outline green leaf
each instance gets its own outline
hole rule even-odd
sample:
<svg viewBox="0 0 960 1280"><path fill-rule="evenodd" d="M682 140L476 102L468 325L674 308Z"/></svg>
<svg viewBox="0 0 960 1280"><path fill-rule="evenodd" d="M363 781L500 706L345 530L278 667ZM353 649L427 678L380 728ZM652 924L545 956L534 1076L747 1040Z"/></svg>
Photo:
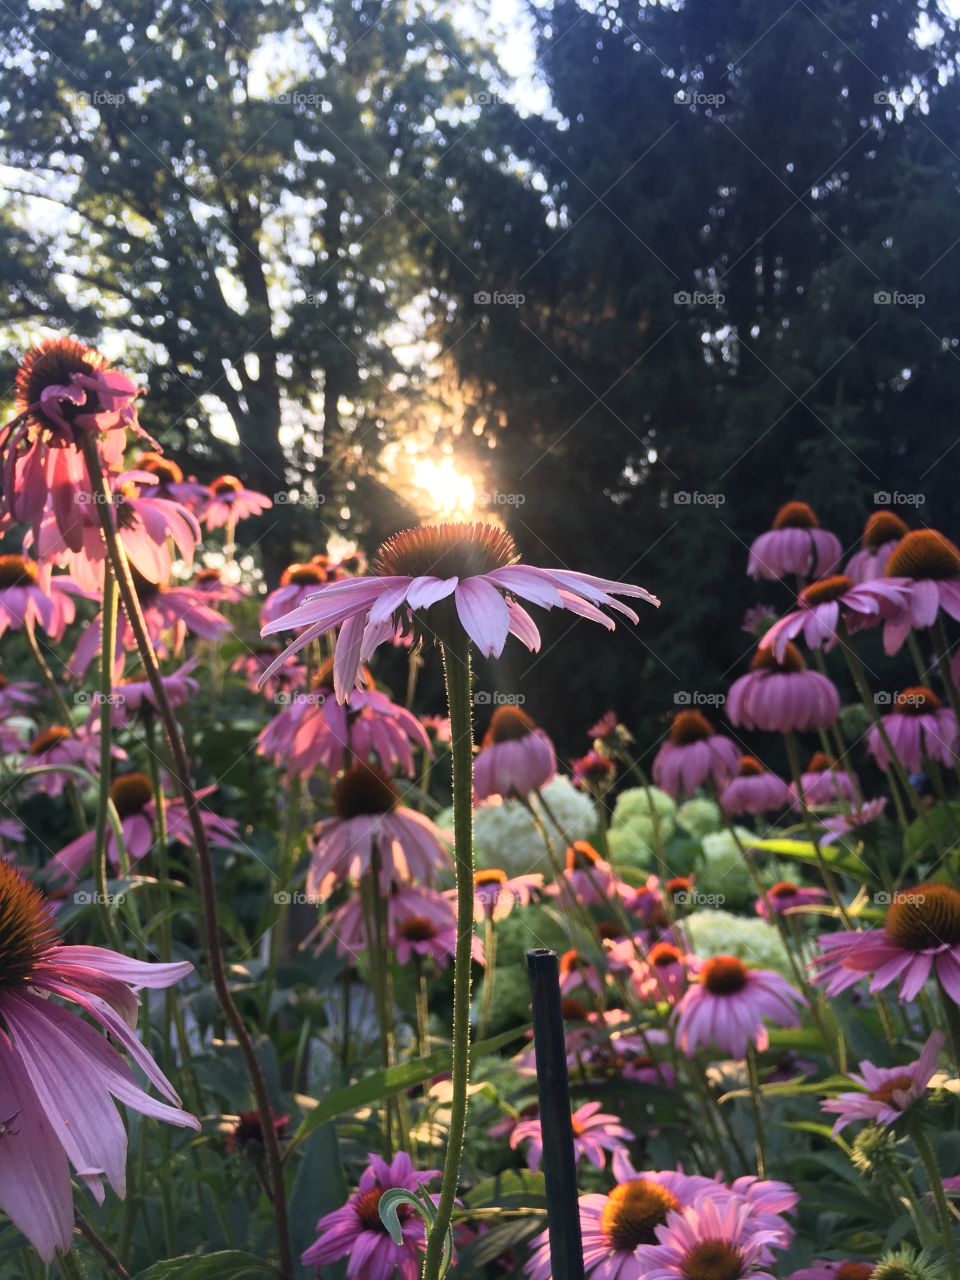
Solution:
<svg viewBox="0 0 960 1280"><path fill-rule="evenodd" d="M784 838L768 839L750 840L749 847L813 865L818 865L817 851L811 842ZM828 845L822 845L820 851L823 861L830 867L861 880L869 871L865 863L839 847Z"/></svg>
<svg viewBox="0 0 960 1280"><path fill-rule="evenodd" d="M230 1250L199 1257L191 1255L156 1262L136 1276L136 1280L240 1280L244 1277L274 1277L279 1274L278 1270L254 1255L245 1252Z"/></svg>
<svg viewBox="0 0 960 1280"><path fill-rule="evenodd" d="M477 1209L492 1205L503 1206L509 1201L519 1198L524 1203L545 1202L545 1183L543 1173L526 1170L509 1170L481 1181L464 1198L464 1203L468 1208Z"/></svg>
<svg viewBox="0 0 960 1280"><path fill-rule="evenodd" d="M324 1124L341 1115L411 1088L436 1075L444 1074L451 1066L451 1052L443 1049L421 1059L415 1059L372 1074L329 1095L307 1115L292 1138L289 1147L295 1146ZM530 1029L528 1024L475 1044L471 1048L471 1056L475 1058L492 1053L523 1036Z"/></svg>

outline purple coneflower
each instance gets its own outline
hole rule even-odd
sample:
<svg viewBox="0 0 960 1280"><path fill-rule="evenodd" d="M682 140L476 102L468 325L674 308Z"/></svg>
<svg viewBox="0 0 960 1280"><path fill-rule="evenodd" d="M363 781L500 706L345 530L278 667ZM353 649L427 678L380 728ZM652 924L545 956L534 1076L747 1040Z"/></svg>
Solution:
<svg viewBox="0 0 960 1280"><path fill-rule="evenodd" d="M10 863L0 862L0 1019L0 1088L6 1117L0 1148L0 1206L46 1261L71 1249L74 1223L69 1165L101 1204L104 1199L104 1177L119 1197L124 1196L127 1138L114 1099L149 1116L198 1131L200 1122L180 1109L180 1099L134 1032L138 988L167 988L191 972L190 963L146 964L99 947L62 945L44 897ZM158 1101L142 1090L112 1042L126 1051L148 1079L172 1105ZM108 1035L102 1035L59 1001L67 1001L91 1016Z"/></svg>
<svg viewBox="0 0 960 1280"><path fill-rule="evenodd" d="M608 1154L625 1149L625 1144L636 1136L622 1125L617 1116L600 1112L601 1102L588 1102L572 1112L573 1140L576 1161L584 1158L598 1169L604 1168ZM539 1116L522 1122L515 1127L509 1139L511 1150L526 1142L530 1144L526 1153L528 1167L533 1170L539 1169L543 1153L541 1122Z"/></svg>
<svg viewBox="0 0 960 1280"><path fill-rule="evenodd" d="M393 638L404 621L412 620L421 634L442 636L464 631L485 656L500 656L509 633L514 635L532 651L539 649L540 635L520 599L548 608L560 607L613 628L613 622L601 610L607 606L637 622L637 614L613 597L626 594L658 605L657 599L642 588L568 570L546 569L520 564L513 539L505 531L486 523L448 523L405 530L382 543L374 564L374 575L333 583L319 589L300 606L265 626L263 634L303 627L282 658L304 647L323 632L340 627L333 677L338 698L343 702L355 683L359 666L383 643Z"/></svg>
<svg viewBox="0 0 960 1280"><path fill-rule="evenodd" d="M856 583L868 582L883 576L890 556L900 541L909 531L907 524L897 515L887 510L880 510L871 514L866 521L861 541L861 548L852 555L844 572Z"/></svg>
<svg viewBox="0 0 960 1280"><path fill-rule="evenodd" d="M802 797L803 803L808 808L836 805L845 802L851 805L858 804L860 799L859 784L856 775L842 766L833 758L822 752L817 752L812 756L806 769L800 776L799 789L796 783L789 784L791 803L798 804L798 796Z"/></svg>
<svg viewBox="0 0 960 1280"><path fill-rule="evenodd" d="M778 1237L776 1232L758 1228L749 1205L736 1196L716 1197L707 1192L692 1205L669 1214L666 1223L655 1229L656 1244L638 1246L636 1258L643 1280L713 1280L720 1276L725 1280L775 1280L771 1273L763 1270L765 1253Z"/></svg>
<svg viewBox="0 0 960 1280"><path fill-rule="evenodd" d="M833 683L820 673L808 670L799 650L792 644L787 644L782 660L777 659L770 649L758 649L751 660L751 670L731 685L726 707L728 718L737 727L783 733L827 728L837 720L840 708L839 696Z"/></svg>
<svg viewBox="0 0 960 1280"><path fill-rule="evenodd" d="M902 646L911 630L928 628L935 622L941 609L954 619L960 619L960 548L933 528L907 532L888 558L885 573L886 579L895 579L905 594L904 605L884 625L884 647L887 654L895 654Z"/></svg>
<svg viewBox="0 0 960 1280"><path fill-rule="evenodd" d="M728 815L737 816L747 813L758 815L787 808L791 803L791 793L788 785L784 780L761 764L754 756L745 755L740 758L736 777L728 783L719 796L720 804Z"/></svg>
<svg viewBox="0 0 960 1280"><path fill-rule="evenodd" d="M153 689L145 675L134 675L122 678L116 686L116 692L113 698L113 722L118 725L126 724L142 712L158 710ZM197 660L192 658L175 670L161 677L164 689L171 708L176 709L197 696L200 690L199 682L190 675L197 665Z"/></svg>
<svg viewBox="0 0 960 1280"><path fill-rule="evenodd" d="M100 736L87 727L77 728L54 724L39 732L25 747L18 765L22 771L43 766L52 769L49 773L31 775L23 785L26 792L38 792L52 796L61 795L71 776L68 768L79 767L94 775L97 771L100 752ZM114 745L112 752L114 758L126 759L126 752ZM68 766L62 772L57 766Z"/></svg>
<svg viewBox="0 0 960 1280"><path fill-rule="evenodd" d="M887 797L878 797L865 802L847 813L843 813L820 820L824 833L823 840L830 842L838 840L855 832L859 832L875 823L884 813L887 802Z"/></svg>
<svg viewBox="0 0 960 1280"><path fill-rule="evenodd" d="M708 719L698 710L683 710L674 715L668 739L659 750L653 762L652 771L654 782L675 799L681 794L691 795L709 779L720 789L736 775L740 755L738 747L729 737L715 733Z"/></svg>
<svg viewBox="0 0 960 1280"><path fill-rule="evenodd" d="M208 532L224 526L231 531L239 520L261 514L272 507L273 503L267 496L244 487L241 481L232 475L222 475L211 482L208 488L208 498L203 511L203 519Z"/></svg>
<svg viewBox="0 0 960 1280"><path fill-rule="evenodd" d="M383 1194L387 1189L400 1188L412 1192L439 1175L439 1170L415 1171L408 1155L400 1151L389 1164L372 1152L368 1158L370 1163L361 1176L357 1189L341 1208L321 1218L316 1224L317 1240L301 1256L302 1265L320 1268L344 1258L350 1258L349 1273L353 1280L418 1280L420 1267L419 1256L424 1249L425 1231L423 1219L406 1206L399 1206L398 1215L401 1224L402 1242L395 1245L380 1217L379 1206Z"/></svg>
<svg viewBox="0 0 960 1280"><path fill-rule="evenodd" d="M437 868L450 862L441 831L427 817L401 804L396 786L378 767L357 763L346 771L336 784L333 794L333 816L316 824L306 889L309 895L326 898L333 887L349 879L357 880L370 869L376 852L380 860L380 887L386 892L393 883L402 885L413 879L423 883L431 881Z"/></svg>
<svg viewBox="0 0 960 1280"><path fill-rule="evenodd" d="M922 771L926 760L936 761L947 767L952 766L959 736L956 717L951 709L943 706L938 696L925 686L916 686L896 692L892 711L882 717L881 722L892 747L909 773ZM880 768L885 770L890 767L890 754L876 724L868 730L866 746Z"/></svg>
<svg viewBox="0 0 960 1280"><path fill-rule="evenodd" d="M697 977L676 1007L672 1016L677 1028L678 1045L685 1054L694 1055L699 1047L714 1045L729 1056L740 1059L745 1058L750 1043L762 1052L770 1041L762 1018L766 1018L782 1026L799 1026L799 1008L805 1001L783 976L771 970L751 969L735 956L723 955L704 960Z"/></svg>
<svg viewBox="0 0 960 1280"><path fill-rule="evenodd" d="M696 973L697 965L695 956L684 952L672 942L662 941L653 945L642 960L634 965L631 980L640 1000L658 1002L663 1000L673 1005L681 998L687 986L689 973Z"/></svg>
<svg viewBox="0 0 960 1280"><path fill-rule="evenodd" d="M814 1259L809 1266L792 1272L786 1280L869 1280L876 1265L869 1262L853 1260L842 1260Z"/></svg>
<svg viewBox="0 0 960 1280"><path fill-rule="evenodd" d="M820 528L818 520L810 505L794 500L782 506L775 516L771 529L754 540L750 549L747 572L751 576L775 581L790 576L805 578L821 578L832 572L841 559L842 549L839 539L832 533Z"/></svg>
<svg viewBox="0 0 960 1280"><path fill-rule="evenodd" d="M368 689L354 689L345 705L341 705L334 699L332 678L333 660L328 659L315 675L309 692L277 695L286 705L263 729L257 738L258 752L271 758L290 775L305 778L319 766L334 775L353 759L364 763L374 754L381 768L391 773L397 769L409 777L415 773L414 746L431 755L432 751L426 731L416 716L373 687L372 678L367 674Z"/></svg>
<svg viewBox="0 0 960 1280"><path fill-rule="evenodd" d="M168 498L186 507L197 519L201 516L209 499L209 491L207 486L199 483L193 478L186 479L182 468L168 456L155 451L145 451L136 459L135 468L157 478L157 496Z"/></svg>
<svg viewBox="0 0 960 1280"><path fill-rule="evenodd" d="M887 908L882 929L861 932L845 931L821 936L818 940L822 953L814 958L811 965L817 972L814 979L831 997L853 985L866 974L874 974L869 989L875 993L899 979L899 997L907 1002L915 999L931 974L935 974L946 993L954 1003L960 1004L960 890L944 883L926 883L894 894Z"/></svg>
<svg viewBox="0 0 960 1280"><path fill-rule="evenodd" d="M644 1280L645 1270L636 1257L637 1246L656 1243L656 1229L666 1222L669 1214L692 1203L696 1195L711 1185L708 1179L672 1171L646 1171L637 1173L631 1170L631 1176L618 1178L618 1184L607 1194L590 1194L579 1197L579 1205L585 1274L600 1280ZM551 1266L548 1232L544 1232L530 1242L534 1253L525 1267L529 1280L550 1280Z"/></svg>
<svg viewBox="0 0 960 1280"><path fill-rule="evenodd" d="M324 557L315 557L312 561L305 563L295 563L288 565L281 575L279 586L267 595L260 612L260 624L264 627L276 619L297 608L320 587L333 580Z"/></svg>
<svg viewBox="0 0 960 1280"><path fill-rule="evenodd" d="M543 886L543 875L538 873L508 877L503 870L496 868L487 868L474 872L474 891L475 919L479 924L489 917L496 921L503 919L511 913L515 907L527 906L538 896Z"/></svg>
<svg viewBox="0 0 960 1280"><path fill-rule="evenodd" d="M119 776L111 783L109 793L120 821L125 849L131 860L139 860L153 849L157 814L153 785L148 775L140 772L133 772ZM92 830L78 837L58 852L48 865L52 871L75 879L88 864L96 848L96 833ZM183 799L179 796L165 798L164 809L167 839L192 844L192 832L189 815ZM240 825L235 819L223 818L201 807L200 817L211 845L226 847L236 844ZM119 866L119 853L112 827L108 827L106 835L106 852L112 867ZM204 800L217 789L211 785L196 792L197 801Z"/></svg>
<svg viewBox="0 0 960 1280"><path fill-rule="evenodd" d="M48 568L17 554L0 555L0 637L9 629L18 630L26 627L33 631L38 624L55 640L62 638L67 625L74 620L75 608L72 595L86 593L67 575L52 576Z"/></svg>
<svg viewBox="0 0 960 1280"><path fill-rule="evenodd" d="M766 920L771 912L775 915L782 915L797 908L822 903L827 900L828 894L823 888L801 886L791 881L780 881L768 889L765 896L758 898L755 907L757 914Z"/></svg>
<svg viewBox="0 0 960 1280"><path fill-rule="evenodd" d="M862 1120L881 1125L890 1126L900 1119L909 1108L924 1096L937 1067L938 1058L944 1043L944 1034L935 1031L929 1036L917 1061L901 1067L881 1068L868 1061L861 1061L859 1074L850 1073L851 1082L860 1086L860 1091L840 1094L821 1103L821 1109L838 1117L833 1128L834 1136L849 1124Z"/></svg>
<svg viewBox="0 0 960 1280"><path fill-rule="evenodd" d="M883 619L895 617L906 602L906 590L896 582L884 578L856 585L849 576L835 575L812 583L801 590L797 598L797 608L773 624L761 640L761 648L772 648L778 660L782 661L787 643L801 635L809 649L832 648L837 641L841 620L849 632L858 631L877 624Z"/></svg>
<svg viewBox="0 0 960 1280"><path fill-rule="evenodd" d="M499 706L494 712L474 764L474 787L477 798L482 801L493 795L524 798L550 781L556 772L556 758L552 741L519 706Z"/></svg>
<svg viewBox="0 0 960 1280"><path fill-rule="evenodd" d="M12 523L29 524L36 539L48 502L59 531L72 551L82 547L85 504L91 500L90 482L79 446L81 434L94 433L103 461L111 471L120 468L126 444L126 427L139 432L135 401L141 390L126 376L113 369L100 353L71 338L43 339L25 354L16 373L16 417L0 430L0 454L4 463L0 513Z"/></svg>

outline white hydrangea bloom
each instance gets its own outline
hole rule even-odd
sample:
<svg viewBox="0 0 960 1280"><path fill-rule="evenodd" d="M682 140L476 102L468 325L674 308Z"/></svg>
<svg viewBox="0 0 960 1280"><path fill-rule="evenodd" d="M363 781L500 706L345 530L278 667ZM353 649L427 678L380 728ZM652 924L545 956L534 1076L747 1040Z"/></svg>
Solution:
<svg viewBox="0 0 960 1280"><path fill-rule="evenodd" d="M634 867L642 870L653 869L656 859L654 837L654 820L648 817L638 816L616 827L611 827L607 834L607 841L611 865Z"/></svg>
<svg viewBox="0 0 960 1280"><path fill-rule="evenodd" d="M615 804L611 822L612 827L618 827L639 818L655 821L659 826L660 838L665 841L673 834L677 809L674 800L666 793L655 786L628 788L619 794Z"/></svg>
<svg viewBox="0 0 960 1280"><path fill-rule="evenodd" d="M567 777L557 774L541 791L557 824L548 819L536 795L531 797L531 803L541 816L558 848L564 852L568 843L594 837L597 827L597 818L593 802L589 795L577 789Z"/></svg>
<svg viewBox="0 0 960 1280"><path fill-rule="evenodd" d="M753 967L774 969L793 980L793 972L777 928L758 917L746 918L720 909L703 909L692 914L683 921L683 926L694 952L703 958L719 955L734 955Z"/></svg>
<svg viewBox="0 0 960 1280"><path fill-rule="evenodd" d="M676 823L687 832L695 837L700 838L720 830L723 825L723 819L719 806L711 799L704 797L695 797L684 802L678 809L676 815Z"/></svg>

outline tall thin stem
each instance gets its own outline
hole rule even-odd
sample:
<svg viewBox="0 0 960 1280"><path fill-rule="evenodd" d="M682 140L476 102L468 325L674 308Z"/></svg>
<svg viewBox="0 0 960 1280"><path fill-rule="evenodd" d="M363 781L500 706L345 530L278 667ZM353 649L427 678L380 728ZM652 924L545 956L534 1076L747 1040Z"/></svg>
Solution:
<svg viewBox="0 0 960 1280"><path fill-rule="evenodd" d="M281 1275L290 1278L294 1273L289 1236L285 1178L266 1082L253 1042L230 990L222 947L216 885L212 857L197 797L192 783L189 760L174 712L168 699L124 548L118 533L112 493L103 472L95 438L86 432L81 438L83 453L92 485L98 496L96 508L124 611L131 626L171 751L172 771L189 817L196 859L204 924L204 939L211 978L219 1003L236 1037L252 1087L259 1116L270 1184Z"/></svg>
<svg viewBox="0 0 960 1280"><path fill-rule="evenodd" d="M471 949L473 933L474 883L472 784L473 753L470 648L468 639L441 645L451 728L451 748L453 776L454 851L457 900L457 935L454 971L452 1047L452 1095L450 1124L436 1217L429 1231L422 1280L440 1280L445 1241L458 1185L467 1119L469 1070L471 980Z"/></svg>
<svg viewBox="0 0 960 1280"><path fill-rule="evenodd" d="M116 581L109 565L105 563L101 615L101 650L99 695L100 771L95 827L95 869L97 892L111 925L107 887L108 883L108 860L107 833L111 778L112 710L113 669L115 656L118 598Z"/></svg>

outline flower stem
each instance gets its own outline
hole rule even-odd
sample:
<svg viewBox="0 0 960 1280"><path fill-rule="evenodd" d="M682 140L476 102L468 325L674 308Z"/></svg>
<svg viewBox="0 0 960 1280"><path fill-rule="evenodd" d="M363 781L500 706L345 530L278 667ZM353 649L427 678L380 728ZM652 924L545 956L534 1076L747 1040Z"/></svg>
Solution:
<svg viewBox="0 0 960 1280"><path fill-rule="evenodd" d="M112 700L113 665L115 657L118 599L116 581L109 565L105 563L101 616L101 647L99 705L99 723L100 741L99 780L95 828L95 873L97 890L111 934L116 942L116 932L108 898L108 860L107 833L111 778Z"/></svg>
<svg viewBox="0 0 960 1280"><path fill-rule="evenodd" d="M747 1061L755 1129L755 1147L758 1175L761 1179L766 1178L767 1167L765 1145L765 1134L762 1110L762 1099L758 1059L754 1045L748 1045Z"/></svg>
<svg viewBox="0 0 960 1280"><path fill-rule="evenodd" d="M450 721L453 776L454 848L457 901L457 936L454 969L452 1051L452 1096L450 1125L436 1217L429 1231L422 1280L440 1280L443 1252L458 1184L465 1135L468 1100L470 1028L471 961L474 906L473 861L472 755L473 749L470 652L469 641L465 638L441 644Z"/></svg>
<svg viewBox="0 0 960 1280"><path fill-rule="evenodd" d="M943 1188L941 1175L934 1151L921 1121L910 1129L910 1135L924 1168L932 1198L936 1209L943 1246L947 1252L948 1268L951 1280L960 1280L960 1268L950 1210Z"/></svg>
<svg viewBox="0 0 960 1280"><path fill-rule="evenodd" d="M204 937L211 979L221 1007L235 1035L248 1072L260 1119L271 1190L281 1277L294 1276L293 1258L290 1247L285 1180L276 1130L274 1126L266 1080L252 1040L230 990L222 945L216 883L211 852L192 781L189 760L176 718L170 704L137 595L136 588L117 527L113 496L104 475L95 438L86 432L80 440L91 483L99 498L96 506L111 565L125 613L132 629L170 747L173 776L181 793L190 822L197 865L204 924Z"/></svg>
<svg viewBox="0 0 960 1280"><path fill-rule="evenodd" d="M484 936L484 974L481 1009L476 1038L481 1041L485 1038L492 1010L496 971L496 930L493 922L492 909L487 909L486 914Z"/></svg>
<svg viewBox="0 0 960 1280"><path fill-rule="evenodd" d="M52 697L63 725L75 734L71 713L61 692L54 675L42 653L32 624L28 623L24 627L24 632L31 655ZM82 804L75 780L71 777L66 784L66 791L80 831L86 831L87 824Z"/></svg>

